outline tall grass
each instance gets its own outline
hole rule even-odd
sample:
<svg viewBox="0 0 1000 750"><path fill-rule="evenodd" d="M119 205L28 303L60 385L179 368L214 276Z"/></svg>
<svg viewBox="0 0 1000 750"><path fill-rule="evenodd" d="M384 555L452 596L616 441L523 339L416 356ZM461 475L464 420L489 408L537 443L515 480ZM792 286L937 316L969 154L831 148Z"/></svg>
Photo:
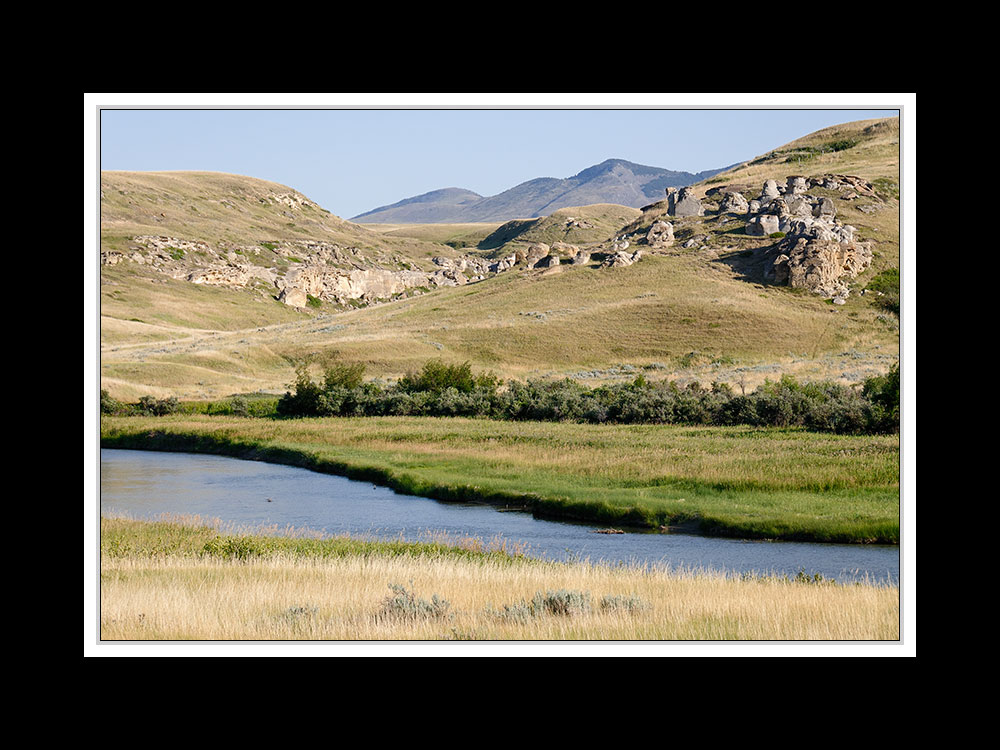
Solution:
<svg viewBox="0 0 1000 750"><path fill-rule="evenodd" d="M315 541L310 545L248 537L262 549L244 557L221 555L205 549L223 547L228 537L209 527L188 523L145 523L119 519L102 519L101 636L103 641L138 640L286 641L291 640L381 641L386 640L558 640L627 641L631 640L890 641L899 639L899 590L888 585L811 582L764 577L740 578L702 572L553 563L493 554L451 553L408 544L405 552L342 540Z"/></svg>

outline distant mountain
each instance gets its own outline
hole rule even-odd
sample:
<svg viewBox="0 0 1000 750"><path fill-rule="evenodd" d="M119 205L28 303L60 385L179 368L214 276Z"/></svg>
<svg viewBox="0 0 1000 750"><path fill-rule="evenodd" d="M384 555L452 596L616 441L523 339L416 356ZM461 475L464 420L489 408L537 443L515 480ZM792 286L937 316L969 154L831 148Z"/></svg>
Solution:
<svg viewBox="0 0 1000 750"><path fill-rule="evenodd" d="M642 165L619 159L609 159L568 178L538 178L527 181L494 196L484 197L468 190L449 188L434 191L400 201L353 217L352 221L363 223L447 223L504 221L548 215L561 208L606 203L639 208L663 198L667 187L679 187L694 184L732 167L727 167L695 173L676 171Z"/></svg>

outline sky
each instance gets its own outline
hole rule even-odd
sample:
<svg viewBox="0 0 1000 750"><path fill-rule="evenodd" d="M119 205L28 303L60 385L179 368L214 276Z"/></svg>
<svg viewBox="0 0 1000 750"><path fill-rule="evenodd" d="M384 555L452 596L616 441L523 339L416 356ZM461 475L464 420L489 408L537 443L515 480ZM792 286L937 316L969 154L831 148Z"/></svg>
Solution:
<svg viewBox="0 0 1000 750"><path fill-rule="evenodd" d="M277 182L297 190L343 219L432 190L458 186L488 197L535 177L568 177L612 157L677 171L698 172L748 160L819 129L843 122L898 115L901 99L888 95L877 103L890 109L857 109L834 103L818 109L751 109L659 108L615 100L574 101L572 105L534 95L498 108L476 109L471 106L491 107L489 100L475 105L453 98L439 110L435 99L404 98L398 103L367 99L355 103L323 99L306 101L305 109L293 101L249 98L243 107L227 97L193 96L190 101L169 99L162 103L107 94L98 101L100 170L195 170L233 173Z"/></svg>

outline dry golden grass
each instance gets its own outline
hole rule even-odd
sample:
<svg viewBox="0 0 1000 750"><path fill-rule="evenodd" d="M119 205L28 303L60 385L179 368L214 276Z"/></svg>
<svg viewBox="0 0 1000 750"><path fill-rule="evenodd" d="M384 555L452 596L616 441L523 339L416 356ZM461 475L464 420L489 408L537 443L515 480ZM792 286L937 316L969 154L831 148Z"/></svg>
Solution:
<svg viewBox="0 0 1000 750"><path fill-rule="evenodd" d="M335 359L366 364L368 377L396 378L434 358L494 371L503 378L558 377L597 372L587 383L601 382L600 372L624 365L656 367L646 377L715 380L750 390L783 374L855 382L889 368L899 356L899 323L867 299L853 294L843 307L835 307L814 296L759 283L760 261L743 255L766 242L735 231L714 234L709 253L677 248L627 268L559 267L557 274L541 271L511 271L472 285L439 289L423 296L352 311L295 312L268 297L153 278L118 266L103 270L101 302L102 386L118 399L163 393L189 399L207 399L258 390L281 393L294 378L293 360L312 360L318 368ZM126 237L128 232L170 234L199 239L253 238L275 229L275 238L304 236L255 200L288 188L232 175L105 173L108 214L104 237ZM868 179L899 177L899 120L851 122L821 131L779 148L777 157L735 169L698 186L699 190L726 183L762 184L766 178L784 179L788 174L853 173ZM439 242L480 237L488 227L468 224L369 230L313 209L317 239L348 232L350 244L373 245L426 264L431 255L457 252ZM856 283L859 287L881 269L899 267L899 207L893 201L870 214L840 200L840 218L858 227L861 238L875 242L876 261ZM795 148L857 138L854 148L812 156L801 164L783 162ZM711 216L677 221L678 227L699 234L718 228ZM212 194L247 195L246 214L222 204ZM152 223L132 226L137 215ZM191 204L201 208L192 220Z"/></svg>
<svg viewBox="0 0 1000 750"><path fill-rule="evenodd" d="M103 641L136 640L286 641L291 640L378 641L422 640L531 641L564 640L625 641L747 640L758 641L893 641L899 638L899 589L875 586L802 583L780 580L733 580L716 575L556 564L501 565L478 561L356 557L323 561L277 557L249 562L169 557L159 558L114 558L101 561L100 634ZM589 614L532 616L525 622L508 621L494 614L542 592L561 590L589 592L595 605ZM404 586L426 601L436 594L450 603L445 617L392 617L379 614L393 584ZM603 596L635 597L647 606L639 611L604 611L597 605Z"/></svg>
<svg viewBox="0 0 1000 750"><path fill-rule="evenodd" d="M900 181L900 130L899 117L845 123L817 131L775 149L773 158L764 155L736 168L714 176L693 187L696 194L702 197L707 189L730 183L748 183L756 187L768 179L778 179L783 175L815 175L829 173L859 175L870 181L885 177ZM857 146L840 151L817 154L801 162L785 161L790 157L794 158L795 149L805 147L819 147L830 142L854 138L860 142Z"/></svg>

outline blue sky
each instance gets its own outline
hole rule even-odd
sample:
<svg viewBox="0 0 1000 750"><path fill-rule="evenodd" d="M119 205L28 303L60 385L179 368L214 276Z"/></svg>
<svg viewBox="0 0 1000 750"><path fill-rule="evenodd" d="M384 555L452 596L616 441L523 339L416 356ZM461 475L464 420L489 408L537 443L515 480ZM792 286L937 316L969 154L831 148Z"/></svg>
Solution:
<svg viewBox="0 0 1000 750"><path fill-rule="evenodd" d="M445 187L462 187L489 196L535 177L567 177L611 157L664 168L694 172L721 167L754 157L818 129L847 121L897 115L899 110L834 108L824 109L377 109L268 109L266 103L245 109L101 109L100 114L100 168L108 170L202 170L235 173L278 182L296 189L344 219L422 193Z"/></svg>

